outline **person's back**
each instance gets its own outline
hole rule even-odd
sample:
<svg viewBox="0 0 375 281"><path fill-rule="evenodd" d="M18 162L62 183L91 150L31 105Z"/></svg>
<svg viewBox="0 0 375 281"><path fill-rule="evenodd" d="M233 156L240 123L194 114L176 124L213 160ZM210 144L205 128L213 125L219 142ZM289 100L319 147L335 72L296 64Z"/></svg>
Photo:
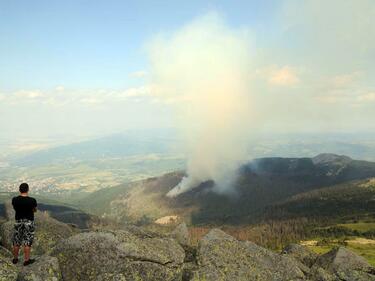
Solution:
<svg viewBox="0 0 375 281"><path fill-rule="evenodd" d="M32 197L19 195L19 196L14 197L12 200L12 204L15 211L15 218L16 220L27 219L27 220L34 221L34 209L36 208L37 204L36 200Z"/></svg>
<svg viewBox="0 0 375 281"><path fill-rule="evenodd" d="M12 199L12 204L15 211L15 221L13 237L13 253L14 255L13 262L15 265L18 261L18 256L20 247L23 246L25 259L24 260L24 265L28 265L35 261L30 259L30 252L34 237L35 226L34 225L34 212L36 212L37 205L37 201L33 198L28 196L29 187L26 183L22 183L19 188L20 194Z"/></svg>

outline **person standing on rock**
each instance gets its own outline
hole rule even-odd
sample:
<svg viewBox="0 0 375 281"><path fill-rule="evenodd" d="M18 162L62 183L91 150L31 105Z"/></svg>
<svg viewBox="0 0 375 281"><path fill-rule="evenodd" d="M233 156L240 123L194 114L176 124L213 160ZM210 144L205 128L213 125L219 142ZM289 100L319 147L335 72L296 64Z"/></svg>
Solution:
<svg viewBox="0 0 375 281"><path fill-rule="evenodd" d="M37 209L37 203L36 199L28 196L29 188L28 183L22 183L19 188L20 195L12 198L12 204L15 211L15 221L13 237L12 241L13 243L13 253L14 257L12 261L14 265L18 263L18 258L20 247L23 246L24 248L24 267L34 262L36 260L30 258L30 254L31 248L34 238L34 233L35 229L34 222L34 213Z"/></svg>

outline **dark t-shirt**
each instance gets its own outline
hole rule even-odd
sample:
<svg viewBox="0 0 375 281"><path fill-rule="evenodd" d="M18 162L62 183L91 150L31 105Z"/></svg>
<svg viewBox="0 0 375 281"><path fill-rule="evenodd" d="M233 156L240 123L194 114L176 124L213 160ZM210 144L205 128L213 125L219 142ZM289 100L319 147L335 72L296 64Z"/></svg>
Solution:
<svg viewBox="0 0 375 281"><path fill-rule="evenodd" d="M17 196L12 199L12 204L15 211L15 219L18 220L23 219L34 220L34 210L37 206L37 202L34 198L26 196Z"/></svg>

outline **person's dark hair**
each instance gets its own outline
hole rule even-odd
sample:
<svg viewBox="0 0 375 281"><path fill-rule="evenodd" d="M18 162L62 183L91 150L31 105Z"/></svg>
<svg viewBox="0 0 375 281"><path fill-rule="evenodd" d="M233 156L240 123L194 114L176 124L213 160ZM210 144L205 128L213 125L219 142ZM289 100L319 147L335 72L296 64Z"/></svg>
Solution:
<svg viewBox="0 0 375 281"><path fill-rule="evenodd" d="M29 185L26 183L22 183L19 187L19 191L22 193L27 193L29 190Z"/></svg>

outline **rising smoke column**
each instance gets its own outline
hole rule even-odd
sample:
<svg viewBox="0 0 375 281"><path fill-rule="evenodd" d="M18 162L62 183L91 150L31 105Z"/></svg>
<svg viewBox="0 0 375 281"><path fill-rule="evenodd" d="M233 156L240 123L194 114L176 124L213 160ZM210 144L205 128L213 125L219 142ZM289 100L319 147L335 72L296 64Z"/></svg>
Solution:
<svg viewBox="0 0 375 281"><path fill-rule="evenodd" d="M149 45L153 81L155 88L154 94L164 102L173 104L177 113L176 118L177 126L182 129L185 137L188 160L187 167L187 176L172 190L166 195L173 197L187 191L208 180L214 180L217 191L225 191L229 189L238 167L245 157L246 125L249 121L249 70L250 54L249 33L245 30L235 30L227 27L217 14L209 14L189 24L170 36L160 36Z"/></svg>

